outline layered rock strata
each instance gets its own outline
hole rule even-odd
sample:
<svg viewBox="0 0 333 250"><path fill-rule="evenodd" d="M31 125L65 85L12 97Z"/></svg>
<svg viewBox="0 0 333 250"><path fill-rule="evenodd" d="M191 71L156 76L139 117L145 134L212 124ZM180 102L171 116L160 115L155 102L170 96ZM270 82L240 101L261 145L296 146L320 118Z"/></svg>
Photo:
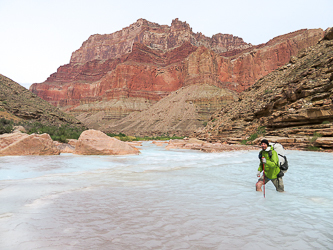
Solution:
<svg viewBox="0 0 333 250"><path fill-rule="evenodd" d="M284 139L284 145L301 148L306 148L310 146L319 146L323 148L332 148L333 130L333 44L332 38L333 28L326 30L326 36L314 46L300 52L297 56L290 59L289 63L279 68L268 75L262 78L251 87L242 93L238 102L232 103L213 115L206 128L196 132L197 138L207 140L213 142L229 142L231 143L247 139L259 131L267 130L266 136L273 136L289 139Z"/></svg>
<svg viewBox="0 0 333 250"><path fill-rule="evenodd" d="M106 60L119 57L125 54L132 52L134 43L139 43L151 48L164 51L178 47L184 44L184 42L190 43L197 47L203 46L212 50L216 53L220 53L228 51L245 49L253 46L244 42L242 38L227 34L217 34L210 38L205 36L201 33L194 33L188 23L180 21L178 18L172 21L171 26L155 24L144 19L140 19L135 23L121 30L111 34L101 35L93 35L86 41L82 44L81 48L72 53L71 63L84 63L96 60Z"/></svg>
<svg viewBox="0 0 333 250"><path fill-rule="evenodd" d="M194 33L188 24L177 19L172 21L171 26L159 25L140 18L137 22L122 30L109 35L92 35L78 50L73 53L69 64L62 66L43 83L39 84L33 84L30 89L34 93L63 110L69 111L88 126L98 129L94 123L95 118L107 120L111 124L135 111L143 111L172 92L182 87L194 84L208 84L240 92L252 85L255 81L289 61L290 57L297 54L297 52L314 44L323 36L323 30L301 30L275 38L265 44L254 46L244 42L241 38L225 34L217 34L210 38L198 33Z"/></svg>
<svg viewBox="0 0 333 250"><path fill-rule="evenodd" d="M113 133L121 132L128 135L145 136L156 136L161 134L183 136L189 135L199 128L203 126L206 122L216 110L220 110L223 106L238 99L237 95L232 91L205 84L201 85L191 85L180 89L172 93L147 109L147 110L140 112L134 112L125 118L111 125L107 125L101 129ZM101 123L103 121L96 121Z"/></svg>

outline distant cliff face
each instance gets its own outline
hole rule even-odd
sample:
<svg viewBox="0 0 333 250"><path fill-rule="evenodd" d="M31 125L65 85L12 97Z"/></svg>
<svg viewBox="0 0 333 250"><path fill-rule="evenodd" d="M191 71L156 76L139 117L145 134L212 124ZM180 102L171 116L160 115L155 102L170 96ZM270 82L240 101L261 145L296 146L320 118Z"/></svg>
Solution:
<svg viewBox="0 0 333 250"><path fill-rule="evenodd" d="M48 102L65 110L74 112L78 117L89 111L93 113L104 111L113 119L120 119L134 111L142 111L177 89L194 84L207 84L240 92L244 91L262 77L288 62L291 56L295 55L301 50L315 44L323 35L323 30L301 30L275 38L265 44L253 46L244 42L241 38L230 35L218 34L210 38L198 33L194 33L188 24L177 19L172 21L171 26L152 23L140 18L137 22L115 33L104 35L92 35L78 50L73 53L69 64L62 66L43 83L31 85L30 90ZM109 104L120 100L127 104L120 108Z"/></svg>
<svg viewBox="0 0 333 250"><path fill-rule="evenodd" d="M333 27L326 31L325 37L317 44L307 49L300 52L297 56L290 59L289 63L272 72L258 81L245 91L241 93L239 101L224 107L213 115L211 120L205 128L196 132L196 136L200 139L204 139L210 141L239 141L247 139L250 135L256 133L259 126L265 127L266 132L266 136L275 136L282 137L283 145L295 146L299 148L305 148L312 145L324 148L333 148ZM315 141L316 135L322 136Z"/></svg>
<svg viewBox="0 0 333 250"><path fill-rule="evenodd" d="M134 43L139 43L153 49L164 51L181 46L185 41L197 47L204 46L212 50L217 53L252 47L252 45L244 42L242 38L227 34L219 34L215 35L211 38L205 36L200 33L193 33L191 28L186 22L182 22L177 19L173 20L170 26L153 23L143 19L139 19L137 22L115 33L103 35L92 35L88 40L84 42L80 49L79 49L72 54L70 63L84 63L95 60L106 60L116 58L132 52Z"/></svg>
<svg viewBox="0 0 333 250"><path fill-rule="evenodd" d="M295 56L298 52L316 44L318 40L322 38L324 33L320 28L316 30L301 30L274 38L265 44L262 44L242 51L237 54L226 59L221 56L221 64L219 74L219 79L223 84L224 87L241 92L254 84L259 79L281 66L285 64L290 60L291 56ZM221 55L226 55L229 53L227 52Z"/></svg>

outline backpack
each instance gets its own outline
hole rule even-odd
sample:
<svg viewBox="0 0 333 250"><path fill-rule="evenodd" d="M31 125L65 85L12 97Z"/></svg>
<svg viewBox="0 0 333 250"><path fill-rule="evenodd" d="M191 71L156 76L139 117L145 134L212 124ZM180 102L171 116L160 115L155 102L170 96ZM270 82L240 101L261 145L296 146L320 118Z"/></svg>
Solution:
<svg viewBox="0 0 333 250"><path fill-rule="evenodd" d="M287 157L286 157L284 148L283 147L280 143L272 143L270 144L277 153L278 154L279 162L279 166L281 170L286 171L287 171L289 166L288 165Z"/></svg>
<svg viewBox="0 0 333 250"><path fill-rule="evenodd" d="M288 165L287 156L286 158L285 152L283 146L279 143L270 143L270 146L277 152L279 161L279 166L282 171L285 172L287 171L289 166ZM268 152L270 159L272 156L272 151L270 151ZM262 158L261 151L260 151L259 155L259 159L261 159Z"/></svg>

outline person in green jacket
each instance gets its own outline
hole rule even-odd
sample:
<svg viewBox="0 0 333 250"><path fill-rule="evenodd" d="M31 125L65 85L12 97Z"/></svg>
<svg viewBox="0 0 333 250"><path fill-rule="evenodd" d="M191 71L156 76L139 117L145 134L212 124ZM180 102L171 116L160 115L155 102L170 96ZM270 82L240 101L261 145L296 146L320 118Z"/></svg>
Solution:
<svg viewBox="0 0 333 250"><path fill-rule="evenodd" d="M277 190L275 191L284 192L284 186L282 178L283 174L279 167L279 161L277 153L269 144L268 140L264 139L261 142L261 147L262 149L259 154L260 162L259 169L258 167L257 177L259 177L258 181L256 184L256 191L262 191L261 187L264 183L264 179L265 180L265 184L271 180ZM263 175L260 177L261 172L263 171L263 163L264 165L264 171Z"/></svg>

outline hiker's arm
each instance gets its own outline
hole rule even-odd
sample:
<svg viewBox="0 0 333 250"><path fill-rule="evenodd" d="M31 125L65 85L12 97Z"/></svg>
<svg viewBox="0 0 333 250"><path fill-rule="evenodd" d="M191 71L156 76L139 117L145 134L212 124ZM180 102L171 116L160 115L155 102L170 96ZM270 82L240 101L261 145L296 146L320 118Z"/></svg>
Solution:
<svg viewBox="0 0 333 250"><path fill-rule="evenodd" d="M262 162L260 160L260 163L258 169L259 172L262 172L263 170Z"/></svg>

